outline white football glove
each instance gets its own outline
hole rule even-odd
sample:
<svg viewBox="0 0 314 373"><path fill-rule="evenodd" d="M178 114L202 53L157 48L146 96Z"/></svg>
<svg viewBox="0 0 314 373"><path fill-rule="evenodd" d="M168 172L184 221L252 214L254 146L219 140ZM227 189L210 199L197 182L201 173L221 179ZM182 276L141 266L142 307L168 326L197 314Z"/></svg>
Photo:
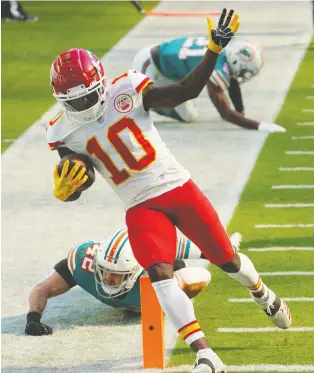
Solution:
<svg viewBox="0 0 314 373"><path fill-rule="evenodd" d="M274 123L271 123L261 122L258 127L258 130L261 131L272 132L270 133L279 132L286 132L286 129L283 127Z"/></svg>

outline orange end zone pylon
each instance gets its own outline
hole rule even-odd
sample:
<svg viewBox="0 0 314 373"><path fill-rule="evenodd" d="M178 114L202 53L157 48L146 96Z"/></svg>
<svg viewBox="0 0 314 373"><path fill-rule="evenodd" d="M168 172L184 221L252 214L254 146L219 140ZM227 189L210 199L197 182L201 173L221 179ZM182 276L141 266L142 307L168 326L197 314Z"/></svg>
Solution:
<svg viewBox="0 0 314 373"><path fill-rule="evenodd" d="M143 365L144 369L153 368L158 368L162 369L165 368L165 351L164 328L164 315L148 275L144 275L140 279L141 308L142 326L143 357Z"/></svg>

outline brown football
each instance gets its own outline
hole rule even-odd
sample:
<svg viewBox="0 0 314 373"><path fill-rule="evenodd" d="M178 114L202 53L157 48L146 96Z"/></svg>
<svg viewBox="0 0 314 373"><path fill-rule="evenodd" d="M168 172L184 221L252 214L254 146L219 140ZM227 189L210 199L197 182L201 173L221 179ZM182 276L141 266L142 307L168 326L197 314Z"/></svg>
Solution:
<svg viewBox="0 0 314 373"><path fill-rule="evenodd" d="M88 179L73 195L74 198L74 195L79 193L79 194L87 189L94 183L95 179L95 172L92 161L87 155L76 153L72 153L63 157L60 161L58 165L59 176L60 175L65 161L69 160L70 163L68 173L72 169L75 164L78 163L82 166L86 168L86 173L88 177ZM68 199L71 200L71 195ZM81 168L80 167L78 172L79 172ZM72 200L78 199L76 198Z"/></svg>

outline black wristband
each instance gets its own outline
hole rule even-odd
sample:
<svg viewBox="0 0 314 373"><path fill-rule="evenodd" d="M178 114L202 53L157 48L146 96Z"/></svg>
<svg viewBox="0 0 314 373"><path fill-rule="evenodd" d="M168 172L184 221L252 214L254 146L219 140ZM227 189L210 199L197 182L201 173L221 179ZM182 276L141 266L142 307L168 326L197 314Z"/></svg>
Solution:
<svg viewBox="0 0 314 373"><path fill-rule="evenodd" d="M35 321L36 322L40 322L41 318L41 314L37 312L29 312L27 315L27 322Z"/></svg>

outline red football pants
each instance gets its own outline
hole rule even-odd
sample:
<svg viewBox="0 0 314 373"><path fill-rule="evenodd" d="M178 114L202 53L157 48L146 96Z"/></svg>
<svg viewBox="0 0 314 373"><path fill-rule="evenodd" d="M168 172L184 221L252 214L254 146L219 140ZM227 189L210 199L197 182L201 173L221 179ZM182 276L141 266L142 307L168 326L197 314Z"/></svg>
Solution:
<svg viewBox="0 0 314 373"><path fill-rule="evenodd" d="M229 262L234 255L234 250L231 244L228 236L220 221L217 213L207 198L191 179L181 187L178 187L157 197L145 201L127 210L126 215L126 221L130 243L135 257L141 266L146 270L156 263L168 263L173 264L176 256L176 227L193 242L212 263L220 265Z"/></svg>

